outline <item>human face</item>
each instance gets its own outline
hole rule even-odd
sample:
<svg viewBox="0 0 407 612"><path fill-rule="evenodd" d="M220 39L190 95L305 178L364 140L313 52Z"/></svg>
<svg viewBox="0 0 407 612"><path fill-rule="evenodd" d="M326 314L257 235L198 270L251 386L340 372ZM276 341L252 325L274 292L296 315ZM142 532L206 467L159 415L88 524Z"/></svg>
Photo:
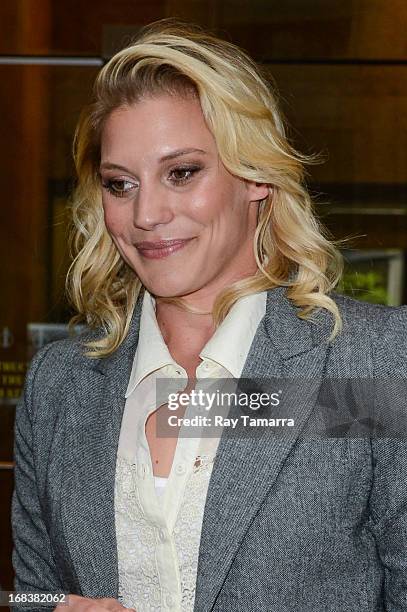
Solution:
<svg viewBox="0 0 407 612"><path fill-rule="evenodd" d="M189 296L188 303L209 303L227 284L256 272L256 265L253 250L253 238L256 226L258 209L257 201L268 195L267 186L248 182L229 173L220 160L215 141L205 122L199 102L196 98L165 95L143 99L133 105L116 108L106 120L102 133L100 174L102 186L104 214L106 227L123 258L135 272L149 292L158 297ZM156 243L170 240L182 240L175 247L159 248L143 248L142 242Z"/></svg>

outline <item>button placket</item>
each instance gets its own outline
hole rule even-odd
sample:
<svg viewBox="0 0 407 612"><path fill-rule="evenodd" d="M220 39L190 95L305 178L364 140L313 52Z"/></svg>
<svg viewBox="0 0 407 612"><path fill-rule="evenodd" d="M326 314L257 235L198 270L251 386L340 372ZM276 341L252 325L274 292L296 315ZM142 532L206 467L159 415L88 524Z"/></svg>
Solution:
<svg viewBox="0 0 407 612"><path fill-rule="evenodd" d="M145 480L146 476L148 473L148 467L145 463L141 463L138 467L138 474L141 479Z"/></svg>

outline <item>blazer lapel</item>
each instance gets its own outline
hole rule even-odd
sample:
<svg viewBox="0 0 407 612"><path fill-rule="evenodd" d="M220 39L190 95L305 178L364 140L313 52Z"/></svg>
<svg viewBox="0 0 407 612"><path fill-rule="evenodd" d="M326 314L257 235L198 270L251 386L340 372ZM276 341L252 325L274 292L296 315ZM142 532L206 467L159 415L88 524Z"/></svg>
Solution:
<svg viewBox="0 0 407 612"><path fill-rule="evenodd" d="M125 404L125 390L128 381L137 344L142 302L142 291L135 308L129 333L122 345L108 358L93 360L81 356L73 370L69 397L65 398L67 406L61 501L61 512L64 534L82 593L92 597L118 597L118 572L114 509L114 486L117 451L122 417Z"/></svg>
<svg viewBox="0 0 407 612"><path fill-rule="evenodd" d="M288 408L286 416L294 419L295 427L287 428L279 436L266 427L257 432L255 436L241 426L237 436L231 434L225 429L220 440L209 485L202 527L194 612L205 612L212 609L227 574L253 518L275 482L282 467L314 407L322 379L327 349L327 341L332 323L324 313L320 312L314 325L298 318L295 309L285 297L283 287L268 291L266 314L258 328L240 378L288 379L296 378L309 379L306 385L295 384L288 386L288 394L284 399ZM241 408L232 405L229 416L236 417L242 414Z"/></svg>

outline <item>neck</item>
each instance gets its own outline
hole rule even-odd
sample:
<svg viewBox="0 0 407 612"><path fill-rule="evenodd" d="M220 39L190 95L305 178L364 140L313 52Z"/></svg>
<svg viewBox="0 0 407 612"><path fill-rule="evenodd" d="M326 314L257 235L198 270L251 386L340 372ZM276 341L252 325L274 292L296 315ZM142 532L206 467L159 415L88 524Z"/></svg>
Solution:
<svg viewBox="0 0 407 612"><path fill-rule="evenodd" d="M156 314L157 322L161 331L164 341L172 354L176 353L179 355L198 355L201 350L212 336L215 329L212 314L197 314L186 311L175 304L162 302L157 298L156 305Z"/></svg>
<svg viewBox="0 0 407 612"><path fill-rule="evenodd" d="M198 356L200 352L214 333L215 329L212 313L213 307L217 296L225 286L229 286L235 282L254 275L257 270L256 262L248 259L238 272L232 272L227 280L223 278L221 282L216 282L210 287L206 286L205 291L199 291L184 297L186 303L203 314L190 312L173 303L169 303L156 298L156 319L164 340L171 353L179 355Z"/></svg>

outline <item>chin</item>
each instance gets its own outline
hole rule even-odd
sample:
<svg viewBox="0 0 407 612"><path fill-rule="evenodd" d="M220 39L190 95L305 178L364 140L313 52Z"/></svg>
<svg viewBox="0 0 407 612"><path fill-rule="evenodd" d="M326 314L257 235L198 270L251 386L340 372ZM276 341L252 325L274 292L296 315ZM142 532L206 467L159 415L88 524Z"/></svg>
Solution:
<svg viewBox="0 0 407 612"><path fill-rule="evenodd" d="M148 266L140 266L135 270L142 283L149 292L159 297L177 297L185 295L195 291L201 287L204 270L198 270L201 266L192 266L190 261L185 260L182 263L177 261L177 265L170 265L166 262L160 265Z"/></svg>
<svg viewBox="0 0 407 612"><path fill-rule="evenodd" d="M197 287L184 283L176 282L172 283L167 279L163 280L157 280L152 282L150 281L142 282L145 287L150 293L158 298L163 297L181 297L189 294L197 290Z"/></svg>

